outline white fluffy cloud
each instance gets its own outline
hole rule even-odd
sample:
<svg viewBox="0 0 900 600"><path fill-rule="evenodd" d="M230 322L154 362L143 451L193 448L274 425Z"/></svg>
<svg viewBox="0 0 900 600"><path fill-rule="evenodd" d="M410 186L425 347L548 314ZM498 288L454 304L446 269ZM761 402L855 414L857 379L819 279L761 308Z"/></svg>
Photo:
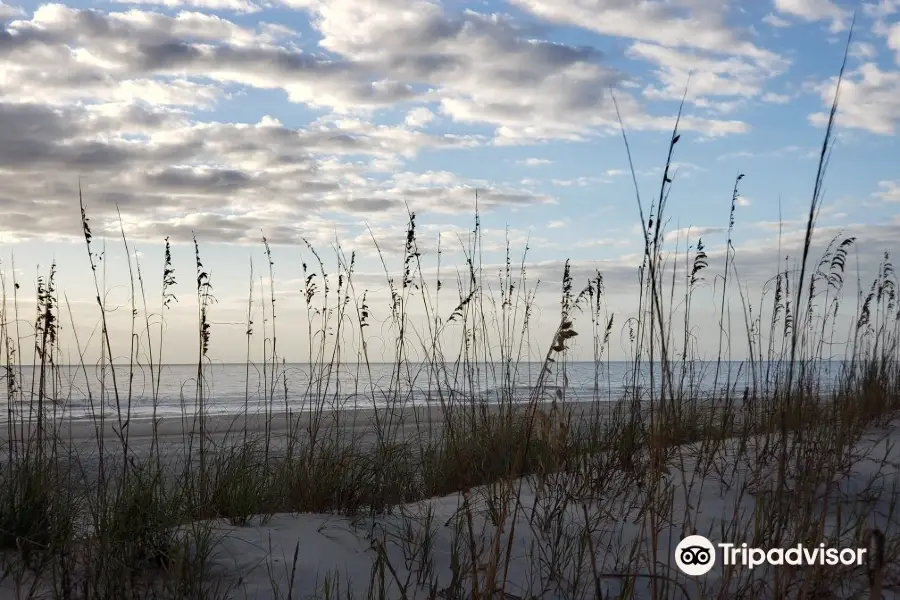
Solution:
<svg viewBox="0 0 900 600"><path fill-rule="evenodd" d="M286 31L266 25L242 26L215 15L183 11L170 16L139 9L110 13L52 4L39 7L30 18L9 10L10 20L0 32L0 171L6 180L0 211L4 238L18 240L47 235L77 235L77 213L70 211L80 176L95 227L114 226L116 207L120 208L130 235L188 237L192 231L210 241L254 241L264 228L273 242L296 242L322 228L333 230L337 221L401 214L405 209L471 212L476 185L458 178L438 184L401 177L403 161L425 150L464 148L487 142L477 137L452 134L430 135L417 130L436 116L422 105L409 110L404 125L378 126L346 111L401 105L408 100L425 100L428 93L414 90L412 84L433 81L440 101L483 102L498 94L492 104L498 125L517 85L531 82L546 91L561 81L577 93L578 78L569 83L558 71L582 72L596 84L616 79L612 71L600 65L591 51L521 40L510 25L479 16L455 22L435 11L422 22L389 28L356 47L323 24L324 44L347 53L343 58L329 58L278 42ZM230 94L234 83L249 89L283 89L292 100L336 111L300 129L289 129L269 116L254 125L195 121L192 109L213 107ZM484 181L478 187L481 207L520 206L553 200L525 190L501 188ZM558 102L584 102L584 112L600 98L566 97L564 88L555 95L537 93L520 106L519 115L530 120L543 111L558 111ZM489 52L495 60L470 73L478 52ZM444 40L432 39L429 28L449 27ZM35 210L33 198L59 210ZM415 43L432 44L430 54Z"/></svg>
<svg viewBox="0 0 900 600"><path fill-rule="evenodd" d="M900 202L900 181L881 181L878 183L879 191L875 193L875 196L884 201L889 202Z"/></svg>
<svg viewBox="0 0 900 600"><path fill-rule="evenodd" d="M196 78L223 84L230 83L265 89L284 89L293 100L319 106L384 106L415 96L408 86L373 74L362 65L328 59L274 44L273 33L250 30L220 17L194 12L181 12L174 16L136 10L108 13L75 9L57 4L39 6L31 19L11 22L4 33L2 53L3 97L7 100L21 100L39 93L106 98L123 84L149 78Z"/></svg>
<svg viewBox="0 0 900 600"><path fill-rule="evenodd" d="M882 71L875 63L865 63L846 75L842 84L839 109L839 120L842 128L854 128L882 135L893 135L900 123L900 71ZM816 87L825 106L831 105L837 80L834 78ZM819 112L810 116L811 123L822 125L827 122L827 113Z"/></svg>
<svg viewBox="0 0 900 600"><path fill-rule="evenodd" d="M495 14L487 15L468 10L452 16L437 2L418 0L412 3L398 0L284 0L288 5L307 9L315 15L315 25L322 35L321 48L354 63L375 64L397 80L429 86L428 99L440 102L440 113L458 122L494 125L501 143L514 144L549 138L578 139L599 129L618 126L608 88L618 86L621 106L634 129L670 129L671 115L661 118L649 115L623 88L630 76L606 65L600 52L590 47L576 47L533 39L508 18ZM731 122L696 117L685 122L685 128L716 136L745 130Z"/></svg>
<svg viewBox="0 0 900 600"><path fill-rule="evenodd" d="M481 205L519 207L554 200L532 191L432 173L409 174L405 162L425 152L463 149L491 143L528 145L554 138L573 141L619 129L618 116L611 100L613 88L625 125L632 131L669 131L673 124L672 104L650 111L646 102L679 99L690 70L692 110L681 119L681 129L712 137L747 132L750 126L738 118L707 117L736 112L745 97L777 101L765 84L788 67L787 60L757 44L750 30L730 26L725 3L715 0L511 0L511 4L550 22L576 24L606 35L631 38L626 54L639 65L653 64L652 83L632 76L595 48L542 41L509 16L466 10L454 13L432 0L282 0L282 5L303 11L318 39L301 38L285 27L244 16L237 22L193 9L251 13L267 4L240 0L126 0L173 10L137 9L84 10L60 4L42 4L30 14L0 3L0 172L8 183L0 194L2 234L22 238L73 231L70 208L80 176L97 225L111 222L119 206L133 235L186 234L192 229L219 241L255 240L261 227L275 240L291 242L312 230L400 214L408 204L415 210L470 212L476 187ZM898 115L895 75L865 64L848 83L845 123L881 132L892 131ZM284 126L274 118L252 113L243 123L212 122L198 112L261 90L275 91L328 115L296 129ZM447 125L478 125L479 135L439 133ZM587 186L607 180L575 177L554 182L560 186ZM33 197L60 209L35 213ZM374 124L386 112L395 124Z"/></svg>
<svg viewBox="0 0 900 600"><path fill-rule="evenodd" d="M435 117L434 113L426 107L418 107L408 112L405 120L406 124L412 127L421 127L431 122Z"/></svg>
<svg viewBox="0 0 900 600"><path fill-rule="evenodd" d="M765 23L773 27L780 28L786 28L791 26L790 20L789 21L769 12L762 20Z"/></svg>
<svg viewBox="0 0 900 600"><path fill-rule="evenodd" d="M470 138L429 136L401 126L377 126L356 120L320 121L298 131L286 128L272 118L253 125L191 122L177 114L130 104L56 108L31 104L0 104L0 171L7 181L0 204L0 220L6 233L24 239L49 233L77 235L77 211L71 208L77 195L76 183L81 176L88 204L96 223L116 226L112 219L117 205L127 217L129 233L139 237L170 235L187 238L192 230L210 241L253 241L264 228L273 242L291 243L317 229L327 215L395 214L405 211L404 200L415 210L470 211L465 181L456 181L446 190L393 176L379 179L366 176L374 167L369 163L348 160L360 156L388 158L430 148L462 148L478 142ZM494 189L487 183L483 192L485 207L510 204L519 206L549 200L523 191ZM59 210L35 210L33 198Z"/></svg>
<svg viewBox="0 0 900 600"><path fill-rule="evenodd" d="M842 8L832 0L774 0L774 6L779 12L791 15L810 22L821 21L830 21L830 31L835 32L842 31L847 28L852 13L848 10Z"/></svg>
<svg viewBox="0 0 900 600"><path fill-rule="evenodd" d="M693 74L687 97L699 108L705 108L718 113L732 112L745 98L760 95L766 82L786 70L788 62L777 54L756 44L751 30L733 28L727 24L728 2L708 0L648 0L640 3L623 0L511 0L514 4L543 19L586 28L602 34L630 39L634 43L626 50L629 57L653 63L658 68L654 73L657 82L644 87L644 96L651 100L680 98L684 92L689 72ZM737 100L724 101L729 97Z"/></svg>
<svg viewBox="0 0 900 600"><path fill-rule="evenodd" d="M8 5L0 1L0 21L8 20L22 15L23 11L17 7Z"/></svg>
<svg viewBox="0 0 900 600"><path fill-rule="evenodd" d="M749 40L749 33L736 31L725 23L725 13L729 4L720 0L646 0L638 3L628 0L512 0L513 4L547 20L587 28L602 34L629 38L670 47L682 47L768 60L776 57L773 53L758 46Z"/></svg>
<svg viewBox="0 0 900 600"><path fill-rule="evenodd" d="M855 58L867 59L871 59L877 56L878 52L873 44L865 42L853 42L848 53Z"/></svg>
<svg viewBox="0 0 900 600"><path fill-rule="evenodd" d="M690 85L687 90L688 98L694 100L721 97L745 98L758 95L768 79L783 72L787 66L787 62L773 57L762 61L736 56L717 58L689 50L680 50L659 45L637 42L626 51L629 56L645 60L657 65L658 69L655 73L660 86L647 86L643 94L652 99L678 100L683 96L690 74Z"/></svg>
<svg viewBox="0 0 900 600"><path fill-rule="evenodd" d="M519 165L530 167L547 166L553 164L553 161L547 159L535 158L529 158L522 160L516 162Z"/></svg>
<svg viewBox="0 0 900 600"><path fill-rule="evenodd" d="M900 65L900 23L896 23L885 28L884 35L887 47L895 52L895 62Z"/></svg>
<svg viewBox="0 0 900 600"><path fill-rule="evenodd" d="M900 0L878 0L875 2L867 2L862 4L863 12L868 16L879 18L888 17L900 11Z"/></svg>
<svg viewBox="0 0 900 600"><path fill-rule="evenodd" d="M255 13L261 10L259 5L247 0L114 0L115 2L124 4L151 5L163 6L169 8L189 7L213 11L231 11L239 13Z"/></svg>

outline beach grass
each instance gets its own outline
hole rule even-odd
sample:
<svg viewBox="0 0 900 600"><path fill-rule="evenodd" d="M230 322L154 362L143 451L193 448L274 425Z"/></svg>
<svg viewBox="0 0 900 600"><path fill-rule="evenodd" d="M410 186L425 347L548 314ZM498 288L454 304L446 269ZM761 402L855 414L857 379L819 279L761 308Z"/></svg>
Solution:
<svg viewBox="0 0 900 600"><path fill-rule="evenodd" d="M419 263L415 214L409 213L403 268L396 276L384 267L391 303L376 307L354 284L355 255L337 251L338 274L331 273L311 244L304 267L306 323L276 322L275 254L264 237L269 286L259 290L251 273L247 317L247 401L242 415L210 416L205 374L216 343L210 319L215 310L214 283L204 268L200 240L194 240L196 273L175 273L166 239L161 297L152 301L144 294L146 273L123 232L120 240L129 263L132 328L150 337L151 344L121 348L110 335L87 203L79 199L89 273L96 287L103 355L98 388L87 390L94 416L74 423L53 394L60 367L59 327L72 315L56 287L55 266L39 281L33 332L22 332L17 280L3 280L0 347L9 402L0 465L0 597L80 599L299 597L438 598L821 598L878 597L898 582L889 567L900 555L894 508L899 497L897 474L879 469L896 464L890 442L900 398L897 355L900 330L894 270L887 256L858 304L837 387L820 388L821 362L829 360L838 308L846 305L853 238L835 238L817 262L810 254L838 99L836 93L811 197L806 239L797 268L776 272L765 300L771 320L763 324L740 286L731 238L740 179L734 181L724 272L718 277L719 353L711 364L693 353L691 301L703 283L709 262L701 239L673 252L664 242L670 168L681 136L675 127L658 196L647 205L638 198L644 249L637 317L623 325L607 307L602 273L581 286L564 267L557 328L551 339L536 341L529 336L536 289L527 283L526 257L514 268L509 249L499 288L493 290L481 263L479 215L456 291L426 277ZM313 583L296 579L304 555L317 552L314 542L299 536L284 557L264 563L268 589L247 592L251 574L214 572L217 551L228 541L222 525L249 531L302 514L340 516L360 525L371 571L322 573ZM673 543L691 533L773 549L801 544L871 549L863 568L724 569L715 579L686 578L671 562ZM198 354L192 394L180 419L158 417L160 375L166 356L164 317L179 279L195 282ZM349 360L362 374L371 368L367 328L375 312L385 314L394 337L392 379L371 395L366 411L342 410L334 374ZM565 381L567 349L575 337L592 349L598 379L595 402L568 402ZM621 398L605 399L599 385L614 328L627 328L634 374ZM278 335L308 335L309 386L289 393ZM725 364L742 331L751 383L736 393ZM152 383L153 419L134 417L133 373L139 369ZM525 360L536 343L545 350L525 403L516 400ZM264 410L250 409L250 369L262 371ZM411 406L407 383L426 380L433 406ZM352 327L361 343L343 350L324 333ZM452 346L443 335L451 327L466 332L463 344ZM738 295L742 323L730 328L730 302ZM712 388L697 386L701 368L714 368ZM252 364L249 349L263 339L263 363ZM33 351L34 377L25 382L21 365ZM413 324L414 311L425 312L425 328ZM457 503L446 515L436 498ZM495 393L485 396L478 381L489 381ZM393 517L393 531L375 525Z"/></svg>

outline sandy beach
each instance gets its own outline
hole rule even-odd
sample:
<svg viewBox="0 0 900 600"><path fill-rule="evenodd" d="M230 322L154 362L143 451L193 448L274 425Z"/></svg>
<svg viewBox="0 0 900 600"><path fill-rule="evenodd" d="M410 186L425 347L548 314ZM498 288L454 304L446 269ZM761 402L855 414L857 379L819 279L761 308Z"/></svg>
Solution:
<svg viewBox="0 0 900 600"><path fill-rule="evenodd" d="M233 447L246 439L256 441L273 456L283 455L290 439L300 443L314 435L318 440L339 438L345 443L353 442L359 449L374 446L379 432L395 442L425 442L439 439L449 415L468 413L498 415L502 409L499 404L453 406L446 411L439 406L423 406L387 407L375 409L305 411L287 413L282 410L269 413L205 415L202 429L199 417L191 416L158 418L155 425L152 419L132 419L125 427L129 457L139 462L149 457L156 441L161 457L169 467L183 465L189 444L191 459L197 461L202 431L206 451L214 453ZM119 463L123 454L123 438L117 416L107 416L105 423L87 419L74 419L44 424L44 435L53 434L57 439L56 449L64 449L66 454L63 459L75 464L87 474L97 468L101 445L106 462ZM571 415L573 425L583 420L607 419L617 402L569 402L559 406ZM37 422L16 422L14 437L18 439L36 435ZM9 447L10 431L6 422L0 425L0 460L5 460ZM551 404L538 404L539 409L550 412ZM518 405L514 410L524 413L525 405Z"/></svg>

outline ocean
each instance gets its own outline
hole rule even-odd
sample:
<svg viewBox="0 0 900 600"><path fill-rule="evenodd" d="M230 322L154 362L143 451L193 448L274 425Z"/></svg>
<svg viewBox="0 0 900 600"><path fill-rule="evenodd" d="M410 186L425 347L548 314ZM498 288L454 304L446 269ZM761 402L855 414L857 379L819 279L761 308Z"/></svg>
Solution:
<svg viewBox="0 0 900 600"><path fill-rule="evenodd" d="M509 377L500 363L481 364L472 377L464 377L464 369L450 363L440 368L416 363L405 364L398 375L396 364L344 364L331 369L300 363L279 365L274 374L257 365L212 363L204 366L201 392L207 414L242 414L245 409L252 413L263 412L268 404L274 410L304 411L322 405L344 409L371 408L375 406L439 403L443 401L466 402L474 398L491 404L503 401L524 402L532 398L541 370L540 363L520 363L509 366ZM118 403L124 410L130 403L132 418L152 418L155 400L157 417L193 414L198 406L197 365L166 365L152 374L148 367L135 367L130 383L128 365L115 366ZM561 398L567 401L617 401L637 390L643 395L651 392L651 365L642 363L636 378L633 362L611 361L602 363L572 362L554 365L540 394L544 399ZM722 394L740 397L753 382L774 381L775 372L784 371L784 365L756 364L756 378L747 362L721 362L716 378L716 362L691 362L689 373L682 379L681 366L674 367L674 385L690 396L707 395L714 387ZM51 398L48 410L58 417L81 419L100 412L102 368L63 366L47 377L45 398ZM24 365L17 368L16 380L21 392L14 393L13 409L18 417L32 415L38 394L39 369ZM842 362L818 362L815 376L823 391L832 389L842 369ZM117 404L111 369L106 367L102 404L114 412ZM9 376L2 369L0 379L0 403L8 407ZM661 368L654 366L654 389L659 390ZM7 420L9 411L3 409L0 420Z"/></svg>

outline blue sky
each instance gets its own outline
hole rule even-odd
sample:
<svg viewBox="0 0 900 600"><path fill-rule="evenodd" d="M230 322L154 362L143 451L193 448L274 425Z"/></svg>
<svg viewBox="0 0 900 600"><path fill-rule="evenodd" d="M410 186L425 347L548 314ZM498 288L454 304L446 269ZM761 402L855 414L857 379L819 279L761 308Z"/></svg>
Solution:
<svg viewBox="0 0 900 600"><path fill-rule="evenodd" d="M9 275L13 258L28 299L37 267L58 261L60 283L86 336L97 321L87 257L78 236L77 182L80 177L96 235L110 234L107 276L115 303L127 297L127 263L117 232L117 210L146 271L159 272L163 238L172 239L183 304L171 314L174 361L191 360L191 234L196 233L220 303L216 309L217 360L242 360L242 321L251 257L259 275L263 266L261 232L274 244L278 290L297 300L306 238L330 258L333 241L359 253L357 271L375 296L386 293L369 229L397 271L402 264L406 203L417 215L426 264L433 266L436 238L441 233L445 264L461 265L457 239L472 227L475 190L480 192L486 263L501 264L507 235L517 257L529 240L529 257L548 284L545 305L552 308L563 261L571 259L578 277L602 270L610 283L609 311L629 314L641 243L634 192L611 95L619 102L644 200L657 193L668 140L690 72L667 229L685 245L702 236L711 256L711 273L720 266L734 177L744 172L734 234L738 266L751 287L774 275L779 217L783 220L782 254L795 250L812 187L823 130L854 9L858 15L838 117L838 134L819 222L823 241L842 229L860 238L861 264L873 266L900 232L896 134L900 116L900 0L855 3L829 0L646 0L518 0L483 2L420 0L156 0L149 2L0 3L0 111L0 168L5 182L0 197L0 256ZM697 310L711 310L713 287ZM299 340L285 352L304 353Z"/></svg>

